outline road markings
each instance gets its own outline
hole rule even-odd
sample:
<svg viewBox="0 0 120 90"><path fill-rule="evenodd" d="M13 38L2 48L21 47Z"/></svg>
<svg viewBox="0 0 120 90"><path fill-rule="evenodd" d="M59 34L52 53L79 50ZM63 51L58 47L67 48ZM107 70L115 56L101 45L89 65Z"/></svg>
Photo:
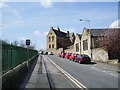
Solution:
<svg viewBox="0 0 120 90"><path fill-rule="evenodd" d="M88 90L87 87L86 87L77 80L72 76L64 70L58 65L56 63L46 56L47 60L48 58L52 64L59 70L68 78L75 84L80 88L83 90Z"/></svg>

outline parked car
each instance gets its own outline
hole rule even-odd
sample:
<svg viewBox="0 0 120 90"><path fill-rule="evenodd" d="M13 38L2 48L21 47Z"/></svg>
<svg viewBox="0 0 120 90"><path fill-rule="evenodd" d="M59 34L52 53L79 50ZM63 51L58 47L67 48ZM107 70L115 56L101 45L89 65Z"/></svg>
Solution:
<svg viewBox="0 0 120 90"><path fill-rule="evenodd" d="M70 60L75 61L75 57L79 54L71 54L69 58Z"/></svg>
<svg viewBox="0 0 120 90"><path fill-rule="evenodd" d="M60 58L62 53L62 52L61 51L58 55Z"/></svg>
<svg viewBox="0 0 120 90"><path fill-rule="evenodd" d="M48 52L48 55L53 55L53 53L52 52Z"/></svg>
<svg viewBox="0 0 120 90"><path fill-rule="evenodd" d="M90 57L87 55L81 54L83 55L78 55L75 57L75 61L79 63L90 63L91 61Z"/></svg>
<svg viewBox="0 0 120 90"><path fill-rule="evenodd" d="M40 51L39 54L43 54L43 51Z"/></svg>
<svg viewBox="0 0 120 90"><path fill-rule="evenodd" d="M69 57L70 57L72 53L66 53L65 58L69 59Z"/></svg>
<svg viewBox="0 0 120 90"><path fill-rule="evenodd" d="M62 58L64 58L66 54L65 52L62 52L61 55Z"/></svg>
<svg viewBox="0 0 120 90"><path fill-rule="evenodd" d="M44 55L47 55L49 53L47 52L43 52Z"/></svg>

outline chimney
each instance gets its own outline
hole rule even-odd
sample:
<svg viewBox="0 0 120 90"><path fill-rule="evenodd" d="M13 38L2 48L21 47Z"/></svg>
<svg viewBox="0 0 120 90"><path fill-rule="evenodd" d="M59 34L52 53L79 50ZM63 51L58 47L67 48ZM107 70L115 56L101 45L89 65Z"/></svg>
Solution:
<svg viewBox="0 0 120 90"><path fill-rule="evenodd" d="M58 26L58 31L60 31L59 27Z"/></svg>
<svg viewBox="0 0 120 90"><path fill-rule="evenodd" d="M67 36L69 40L69 31L67 31Z"/></svg>
<svg viewBox="0 0 120 90"><path fill-rule="evenodd" d="M53 27L49 28L52 30L53 30Z"/></svg>

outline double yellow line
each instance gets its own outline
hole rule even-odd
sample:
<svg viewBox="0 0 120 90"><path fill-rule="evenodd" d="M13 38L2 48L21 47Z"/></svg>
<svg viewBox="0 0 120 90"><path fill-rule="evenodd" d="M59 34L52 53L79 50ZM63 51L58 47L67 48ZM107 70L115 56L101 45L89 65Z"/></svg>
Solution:
<svg viewBox="0 0 120 90"><path fill-rule="evenodd" d="M67 72L59 66L53 61L49 58L46 56L47 59L59 70L69 79L76 85L83 90L88 90L87 87L86 87L77 80Z"/></svg>

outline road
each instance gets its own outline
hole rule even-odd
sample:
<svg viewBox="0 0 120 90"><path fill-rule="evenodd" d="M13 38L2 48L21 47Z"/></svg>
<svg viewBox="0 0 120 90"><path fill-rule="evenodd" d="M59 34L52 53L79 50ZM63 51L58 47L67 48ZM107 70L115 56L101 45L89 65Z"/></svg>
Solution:
<svg viewBox="0 0 120 90"><path fill-rule="evenodd" d="M94 63L92 64L80 64L67 60L69 59L64 59L59 57L56 55L47 55L45 56L49 58L49 59L53 61L58 65L72 76L86 87L89 88L101 88L105 89L110 88L118 88L118 73L116 72L111 72L99 69L94 66L98 65Z"/></svg>

